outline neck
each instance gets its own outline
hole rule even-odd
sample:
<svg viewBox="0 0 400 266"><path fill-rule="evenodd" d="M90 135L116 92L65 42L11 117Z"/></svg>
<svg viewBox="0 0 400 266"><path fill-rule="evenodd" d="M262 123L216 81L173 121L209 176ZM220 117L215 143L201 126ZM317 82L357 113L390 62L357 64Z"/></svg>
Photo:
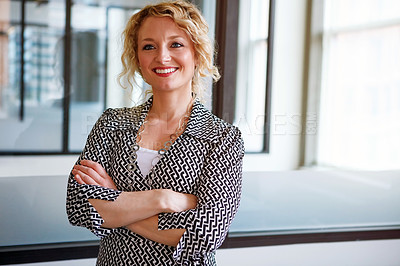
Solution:
<svg viewBox="0 0 400 266"><path fill-rule="evenodd" d="M161 95L159 94L153 94L153 103L152 107L150 111L154 116L158 117L163 120L168 121L172 120L179 119L186 113L189 105L192 100L191 92L189 92L184 94L180 93L181 94L171 93L166 93Z"/></svg>

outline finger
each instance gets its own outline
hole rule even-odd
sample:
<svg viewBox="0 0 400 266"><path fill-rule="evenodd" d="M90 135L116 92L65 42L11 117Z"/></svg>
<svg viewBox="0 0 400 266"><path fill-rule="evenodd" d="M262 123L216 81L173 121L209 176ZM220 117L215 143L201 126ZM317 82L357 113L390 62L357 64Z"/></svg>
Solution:
<svg viewBox="0 0 400 266"><path fill-rule="evenodd" d="M108 175L106 171L102 165L96 162L89 160L82 160L80 164L91 168L97 172L100 176L104 178Z"/></svg>
<svg viewBox="0 0 400 266"><path fill-rule="evenodd" d="M95 179L91 178L92 177L88 175L81 171L77 170L73 170L73 174L79 177L77 178L81 180L83 184L94 185L100 185ZM79 183L78 180L77 182Z"/></svg>
<svg viewBox="0 0 400 266"><path fill-rule="evenodd" d="M75 177L74 178L77 182L77 183L82 185L86 183L82 180L82 178L77 174L73 176Z"/></svg>
<svg viewBox="0 0 400 266"><path fill-rule="evenodd" d="M100 178L95 180L102 186L116 190L117 188L114 182L110 176L108 174L102 165L96 162L88 160L82 160L81 163L82 165L90 168L94 170L98 175L98 176Z"/></svg>
<svg viewBox="0 0 400 266"><path fill-rule="evenodd" d="M102 183L103 178L93 169L89 167L81 165L75 165L73 169L81 172L87 176L94 180L98 183Z"/></svg>

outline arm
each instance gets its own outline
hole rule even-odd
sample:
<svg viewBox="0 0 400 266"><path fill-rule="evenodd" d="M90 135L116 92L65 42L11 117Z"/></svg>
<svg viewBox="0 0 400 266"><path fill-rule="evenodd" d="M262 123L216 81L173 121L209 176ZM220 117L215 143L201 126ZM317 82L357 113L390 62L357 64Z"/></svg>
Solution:
<svg viewBox="0 0 400 266"><path fill-rule="evenodd" d="M207 160L202 171L202 181L196 195L199 201L197 209L178 213L163 213L159 215L159 229L163 230L175 228L186 228L186 231L180 241L174 253L174 258L180 263L193 260L197 257L204 257L207 253L215 251L223 242L228 232L229 227L237 211L240 202L242 175L242 161L244 153L243 143L240 132L237 128L231 128L221 137L221 141L214 148Z"/></svg>
<svg viewBox="0 0 400 266"><path fill-rule="evenodd" d="M192 195L180 193L167 189L152 190L133 192L122 192L118 198L114 201L107 201L100 199L89 199L90 202L104 220L102 227L113 228L130 225L131 228L145 228L144 225L149 225L151 220L146 221L133 225L132 224L156 215L161 212L177 212L187 210L196 206L197 202L197 198ZM107 173L105 169L98 163L86 160L82 160L80 165L76 165L72 171L77 182L82 185L92 185L112 189L117 189L112 179ZM135 231L140 234L143 230Z"/></svg>
<svg viewBox="0 0 400 266"><path fill-rule="evenodd" d="M179 242L183 234L185 233L186 229L176 229L162 230L158 230L158 216L156 215L140 221L126 226L131 231L156 242L175 247Z"/></svg>
<svg viewBox="0 0 400 266"><path fill-rule="evenodd" d="M111 177L108 176L107 171L110 167L111 155L108 153L112 150L113 142L113 122L117 119L114 114L114 110L108 109L102 115L95 124L88 137L85 147L70 174L68 181L66 204L66 209L69 222L73 225L86 227L99 237L103 237L111 233L115 227L124 226L136 221L156 215L160 212L181 211L189 209L186 202L198 201L195 197L187 197L180 193L174 192L170 190L159 190L135 192L126 192L118 191Z"/></svg>
<svg viewBox="0 0 400 266"><path fill-rule="evenodd" d="M101 227L104 221L97 211L90 202L89 199L99 199L112 202L118 198L121 193L122 192L111 188L102 187L92 184L79 184L74 178L74 174L71 172L69 176L68 182L66 202L66 208L68 219L72 225L86 227L99 237L103 237L112 232L112 230ZM91 160L99 162L105 169L109 169L110 156L109 152L113 144L112 129L109 125L112 120L114 119L113 110L107 109L97 121L90 133L84 148L75 165L80 165L83 160Z"/></svg>
<svg viewBox="0 0 400 266"><path fill-rule="evenodd" d="M104 237L113 231L112 228L129 224L140 219L147 218L156 214L160 211L167 211L170 205L163 205L168 198L168 191L124 192L118 190L113 181L107 174L107 169L110 169L111 156L110 153L114 144L113 125L118 119L112 109L107 109L97 121L90 133L85 146L73 170L70 174L68 182L66 205L66 209L69 221L73 225L86 227L99 237Z"/></svg>

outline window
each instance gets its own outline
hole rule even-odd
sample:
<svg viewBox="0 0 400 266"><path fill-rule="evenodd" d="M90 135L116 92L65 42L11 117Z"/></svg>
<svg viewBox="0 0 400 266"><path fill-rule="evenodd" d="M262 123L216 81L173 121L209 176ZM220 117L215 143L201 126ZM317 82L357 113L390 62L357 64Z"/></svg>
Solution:
<svg viewBox="0 0 400 266"><path fill-rule="evenodd" d="M62 54L56 53L60 45L60 41L65 33L65 5L63 1L55 1L42 4L35 2L26 2L1 0L1 14L0 18L1 40L0 63L2 67L0 83L0 129L0 151L24 151L29 150L54 152L62 150L62 127L63 115L62 100L63 94L62 73L59 66L62 61Z"/></svg>
<svg viewBox="0 0 400 266"><path fill-rule="evenodd" d="M138 102L137 96L120 88L115 79L121 69L119 57L121 49L120 37L127 19L137 10L150 1L120 1L115 3L92 1L63 1L57 0L41 2L26 0L0 0L2 7L0 19L2 51L0 60L4 70L1 74L0 93L0 127L8 129L0 131L0 154L58 154L75 153L81 151L90 130L103 110L108 107L131 106ZM225 62L218 62L226 80L231 80L228 84L221 80L214 91L224 91L223 95L211 94L212 84L208 82L210 92L205 104L219 116L239 126L243 132L247 152L268 152L270 86L271 56L272 42L269 19L270 1L235 1L197 0L195 2L202 9L210 27L210 37L214 39L215 18L216 14L226 20L224 30L219 30L217 38L225 35L225 45L218 55L226 53ZM230 24L232 17L240 27L237 33L237 25ZM229 9L228 17L223 16L225 8ZM237 76L237 80L232 79L231 76ZM220 10L215 11L218 3ZM221 111L216 110L222 106Z"/></svg>
<svg viewBox="0 0 400 266"><path fill-rule="evenodd" d="M117 84L116 79L120 70L120 56L121 46L119 41L126 22L133 13L141 7L127 7L95 5L90 5L85 1L75 1L71 10L71 36L70 59L71 71L70 75L71 79L69 113L69 132L68 151L77 152L81 151L86 141L87 136L99 116L105 108L112 107L132 106L137 98L126 90L124 90ZM86 18L97 18L92 20Z"/></svg>
<svg viewBox="0 0 400 266"><path fill-rule="evenodd" d="M237 82L236 97L235 124L241 129L246 147L247 152L268 152L268 134L270 91L270 86L268 82L270 77L272 61L272 54L271 50L272 42L272 34L269 19L270 1L258 0L247 1L241 0L239 10L238 54L237 65Z"/></svg>
<svg viewBox="0 0 400 266"><path fill-rule="evenodd" d="M0 64L1 68L0 81L0 141L0 154L58 154L77 153L82 150L88 134L100 114L108 107L132 106L141 100L137 93L122 89L117 82L117 76L121 70L120 55L122 47L121 34L127 21L133 13L152 1L124 1L112 2L56 0L40 2L25 0L0 0ZM216 0L195 1L197 5L203 9L204 16L210 21L210 36L213 40ZM211 91L211 82L209 82L209 91ZM211 98L207 104L211 106Z"/></svg>
<svg viewBox="0 0 400 266"><path fill-rule="evenodd" d="M323 36L321 86L320 98L318 143L316 151L316 161L318 165L324 166L368 170L381 170L398 169L400 164L400 54L400 2L395 0L370 0L364 1L324 0L324 20L322 32Z"/></svg>

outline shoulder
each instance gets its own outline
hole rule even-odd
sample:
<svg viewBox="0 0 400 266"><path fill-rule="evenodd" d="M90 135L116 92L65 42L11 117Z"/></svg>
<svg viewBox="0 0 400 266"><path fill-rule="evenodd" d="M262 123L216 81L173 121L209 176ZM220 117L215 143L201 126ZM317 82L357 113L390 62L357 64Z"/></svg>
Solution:
<svg viewBox="0 0 400 266"><path fill-rule="evenodd" d="M213 114L206 108L200 103L196 103L193 108L191 116L187 126L187 131L194 136L200 138L216 143L227 142L238 142L241 147L243 142L241 132L239 128L227 122Z"/></svg>
<svg viewBox="0 0 400 266"><path fill-rule="evenodd" d="M211 113L209 125L216 131L214 132L218 132L218 135L223 136L237 138L241 138L241 133L240 129L236 126L229 123L219 117L215 115L210 112Z"/></svg>
<svg viewBox="0 0 400 266"><path fill-rule="evenodd" d="M141 115L146 107L146 103L138 106L127 108L129 107L115 108L109 108L105 110L99 118L97 124L101 125L107 129L112 130L134 128L138 125Z"/></svg>
<svg viewBox="0 0 400 266"><path fill-rule="evenodd" d="M216 116L214 116L214 125L220 133L219 137L219 141L220 145L225 147L225 149L233 149L237 151L242 157L244 154L244 144L241 132L239 128L227 122Z"/></svg>

